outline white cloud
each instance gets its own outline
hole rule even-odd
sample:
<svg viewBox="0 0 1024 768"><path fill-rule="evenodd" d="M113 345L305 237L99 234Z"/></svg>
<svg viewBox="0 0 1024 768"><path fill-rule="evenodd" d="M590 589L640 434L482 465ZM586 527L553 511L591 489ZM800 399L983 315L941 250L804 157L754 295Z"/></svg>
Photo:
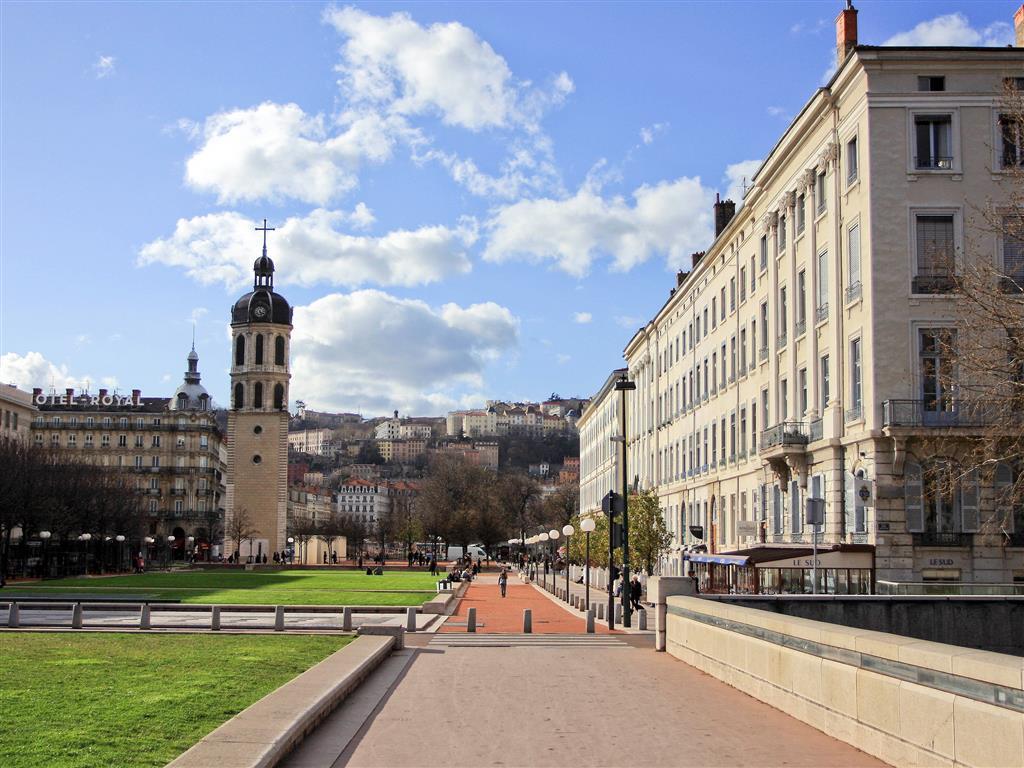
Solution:
<svg viewBox="0 0 1024 768"><path fill-rule="evenodd" d="M295 310L295 330L292 337L293 395L322 407L383 412L393 409L419 413L440 413L468 399L477 402L484 385L482 374L486 364L517 346L519 320L506 308L490 302L463 307L450 303L436 309L419 300L398 298L380 291L364 290L346 294L331 294Z"/></svg>
<svg viewBox="0 0 1024 768"><path fill-rule="evenodd" d="M593 318L592 313L588 312L575 312L574 315L574 322L578 324L587 324L591 322Z"/></svg>
<svg viewBox="0 0 1024 768"><path fill-rule="evenodd" d="M660 122L640 129L640 135L642 142L646 145L652 144L655 139L656 135L668 129L669 123L667 122Z"/></svg>
<svg viewBox="0 0 1024 768"><path fill-rule="evenodd" d="M51 386L59 390L71 387L78 389L85 386L85 382L93 378L88 375L73 375L66 364L58 365L46 359L40 352L29 352L23 356L13 352L0 356L0 382L14 385L23 390L30 391L36 386L48 391Z"/></svg>
<svg viewBox="0 0 1024 768"><path fill-rule="evenodd" d="M496 262L519 258L535 261L551 260L567 273L579 277L588 273L594 260L602 255L611 257L613 269L626 271L657 254L663 254L670 268L681 265L693 250L706 246L712 236L711 193L697 178L683 177L674 181L642 186L634 191L632 204L623 197L604 198L593 187L583 186L570 198L526 200L501 208L487 224L490 238L484 254L485 259Z"/></svg>
<svg viewBox="0 0 1024 768"><path fill-rule="evenodd" d="M507 62L469 28L457 22L436 23L424 28L403 11L386 17L375 16L354 7L326 9L323 19L346 37L338 67L343 93L352 104L404 116L423 115L438 116L446 125L455 125L474 131L517 124L534 127L541 112L562 101L574 88L572 81L564 71L554 78L547 90L540 90L528 83L515 80Z"/></svg>
<svg viewBox="0 0 1024 768"><path fill-rule="evenodd" d="M621 316L615 316L614 320L619 326L629 330L634 330L640 326L643 322L643 318L638 316L619 315Z"/></svg>
<svg viewBox="0 0 1024 768"><path fill-rule="evenodd" d="M571 361L571 356L567 354L562 353L558 353L556 356L556 360L558 364L563 365Z"/></svg>
<svg viewBox="0 0 1024 768"><path fill-rule="evenodd" d="M413 230L396 230L379 237L347 234L339 229L342 225L364 226L373 217L364 205L351 213L318 209L301 218L288 218L271 236L270 253L275 263L278 284L359 286L367 283L408 286L421 285L470 271L471 265L466 250L477 238L475 221L467 218L456 227L428 226ZM228 288L238 288L251 280L252 263L260 252L260 242L252 220L236 212L224 212L178 220L172 236L150 242L139 251L139 266L158 264L183 268L190 277L203 284L223 283Z"/></svg>
<svg viewBox="0 0 1024 768"><path fill-rule="evenodd" d="M350 116L338 135L330 135L323 115L308 115L297 105L266 102L256 107L216 113L205 120L202 129L202 146L186 161L186 183L195 190L216 193L219 203L290 198L323 205L357 186L359 168L363 162L383 162L391 157L396 131L382 118L373 114ZM179 120L179 128L186 133L192 130L188 122Z"/></svg>
<svg viewBox="0 0 1024 768"><path fill-rule="evenodd" d="M190 313L189 318L190 323L196 324L210 311L205 307L194 307Z"/></svg>
<svg viewBox="0 0 1024 768"><path fill-rule="evenodd" d="M114 74L116 70L116 57L108 55L100 55L93 66L96 79L104 79Z"/></svg>
<svg viewBox="0 0 1024 768"><path fill-rule="evenodd" d="M888 46L1005 46L1013 43L1013 30L1010 24L1003 22L996 22L982 29L975 29L964 14L957 12L919 23L912 30L896 34L882 44Z"/></svg>
<svg viewBox="0 0 1024 768"><path fill-rule="evenodd" d="M727 183L727 187L724 199L730 199L734 201L738 208L742 205L745 187L749 189L753 176L761 166L762 160L747 160L728 165L725 172L724 178Z"/></svg>
<svg viewBox="0 0 1024 768"><path fill-rule="evenodd" d="M776 117L788 118L788 114L787 110L783 107L777 106L767 106L766 111L769 116Z"/></svg>

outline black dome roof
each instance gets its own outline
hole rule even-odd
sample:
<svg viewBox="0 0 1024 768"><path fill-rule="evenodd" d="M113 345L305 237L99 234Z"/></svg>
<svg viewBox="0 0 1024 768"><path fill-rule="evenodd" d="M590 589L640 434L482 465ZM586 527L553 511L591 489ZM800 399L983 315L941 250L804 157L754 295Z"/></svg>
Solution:
<svg viewBox="0 0 1024 768"><path fill-rule="evenodd" d="M232 324L255 322L271 323L288 325L292 324L292 309L286 299L279 294L268 289L260 288L244 295L233 305L231 320Z"/></svg>

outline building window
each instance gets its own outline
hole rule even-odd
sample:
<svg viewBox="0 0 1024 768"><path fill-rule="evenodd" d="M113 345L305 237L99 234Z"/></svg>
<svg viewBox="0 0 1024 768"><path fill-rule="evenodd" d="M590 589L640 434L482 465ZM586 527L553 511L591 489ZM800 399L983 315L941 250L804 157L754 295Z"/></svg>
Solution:
<svg viewBox="0 0 1024 768"><path fill-rule="evenodd" d="M285 366L285 341L282 335L278 335L275 339L275 365L280 366Z"/></svg>
<svg viewBox="0 0 1024 768"><path fill-rule="evenodd" d="M158 501L155 499L149 499L149 512L153 514L158 513Z"/></svg>
<svg viewBox="0 0 1024 768"><path fill-rule="evenodd" d="M730 280L729 303L729 308L730 312L735 311L736 305L736 278L732 277Z"/></svg>
<svg viewBox="0 0 1024 768"><path fill-rule="evenodd" d="M77 441L77 436L73 433L68 435L67 443L69 447L71 446L75 446Z"/></svg>
<svg viewBox="0 0 1024 768"><path fill-rule="evenodd" d="M717 328L718 315L717 308L717 297L712 297L711 302L711 318L712 328Z"/></svg>
<svg viewBox="0 0 1024 768"><path fill-rule="evenodd" d="M1024 126L1018 116L1001 114L998 119L1001 144L1000 160L1002 168L1018 168L1024 165Z"/></svg>
<svg viewBox="0 0 1024 768"><path fill-rule="evenodd" d="M786 215L780 215L778 223L777 243L778 247L779 255L782 255L786 248Z"/></svg>
<svg viewBox="0 0 1024 768"><path fill-rule="evenodd" d="M159 456L153 456L151 459L151 467L155 468L159 468L160 464L160 460Z"/></svg>
<svg viewBox="0 0 1024 768"><path fill-rule="evenodd" d="M828 255L827 251L822 251L817 258L816 313L816 318L817 322L821 322L827 319L829 306L828 297Z"/></svg>
<svg viewBox="0 0 1024 768"><path fill-rule="evenodd" d="M848 186L858 179L859 166L859 161L857 151L857 137L855 136L846 143L846 158L847 182Z"/></svg>
<svg viewBox="0 0 1024 768"><path fill-rule="evenodd" d="M136 435L135 438L134 444L137 449L143 447L143 435Z"/></svg>
<svg viewBox="0 0 1024 768"><path fill-rule="evenodd" d="M264 339L262 334L257 334L255 338L255 365L262 365L264 356Z"/></svg>
<svg viewBox="0 0 1024 768"><path fill-rule="evenodd" d="M926 419L941 420L944 415L952 415L955 410L954 392L955 388L955 370L953 356L956 340L956 331L952 329L922 329L919 333L919 367L923 405L923 414Z"/></svg>
<svg viewBox="0 0 1024 768"><path fill-rule="evenodd" d="M851 377L850 392L850 408L847 414L847 420L853 420L861 417L862 401L862 340L858 338L850 341L850 373Z"/></svg>
<svg viewBox="0 0 1024 768"><path fill-rule="evenodd" d="M143 468L143 456L134 456L134 464L136 468Z"/></svg>
<svg viewBox="0 0 1024 768"><path fill-rule="evenodd" d="M779 407L778 409L780 422L785 422L788 418L788 383L786 379L781 379L779 382Z"/></svg>
<svg viewBox="0 0 1024 768"><path fill-rule="evenodd" d="M1002 264L1003 290L1009 292L1019 292L1024 291L1024 216L1019 215L1005 216L1003 220L1001 249L1002 253Z"/></svg>
<svg viewBox="0 0 1024 768"><path fill-rule="evenodd" d="M101 436L101 447L109 447L110 443L110 436L105 434Z"/></svg>
<svg viewBox="0 0 1024 768"><path fill-rule="evenodd" d="M739 370L741 376L746 372L747 364L747 331L745 327L740 330L739 353Z"/></svg>
<svg viewBox="0 0 1024 768"><path fill-rule="evenodd" d="M118 435L118 447L127 447L127 435Z"/></svg>
<svg viewBox="0 0 1024 768"><path fill-rule="evenodd" d="M797 277L796 316L796 336L802 335L806 327L806 270L800 270Z"/></svg>
<svg viewBox="0 0 1024 768"><path fill-rule="evenodd" d="M851 226L848 231L848 257L848 283L846 289L846 302L849 303L861 297L861 274L860 231L859 222Z"/></svg>
<svg viewBox="0 0 1024 768"><path fill-rule="evenodd" d="M720 320L724 321L726 317L726 288L723 286L720 293ZM733 303L734 305L734 298Z"/></svg>
<svg viewBox="0 0 1024 768"><path fill-rule="evenodd" d="M823 355L820 361L821 379L821 407L822 413L828 407L830 400L830 367L828 355Z"/></svg>
<svg viewBox="0 0 1024 768"><path fill-rule="evenodd" d="M111 417L103 417L102 422L104 428L108 428L112 425L112 421Z"/></svg>
<svg viewBox="0 0 1024 768"><path fill-rule="evenodd" d="M740 299L741 305L746 299L747 284L746 281L746 267L744 266L740 268L740 279L739 283Z"/></svg>
<svg viewBox="0 0 1024 768"><path fill-rule="evenodd" d="M86 447L92 447L94 442L94 438L92 434L85 434L85 443Z"/></svg>
<svg viewBox="0 0 1024 768"><path fill-rule="evenodd" d="M806 195L802 193L796 198L795 219L796 231L798 235L803 232L805 228L806 210Z"/></svg>
<svg viewBox="0 0 1024 768"><path fill-rule="evenodd" d="M174 501L174 512L180 515L183 511L183 501L179 499Z"/></svg>
<svg viewBox="0 0 1024 768"><path fill-rule="evenodd" d="M783 347L787 342L788 317L787 298L787 288L784 286L779 289L779 322L777 338L777 344L779 348Z"/></svg>
<svg viewBox="0 0 1024 768"><path fill-rule="evenodd" d="M756 290L756 280L755 257L751 255L750 264L750 286L751 296Z"/></svg>
<svg viewBox="0 0 1024 768"><path fill-rule="evenodd" d="M243 366L245 363L245 339L243 335L239 335L236 339L235 346L235 366Z"/></svg>
<svg viewBox="0 0 1024 768"><path fill-rule="evenodd" d="M236 409L240 409L244 407L244 388L242 383L236 383L234 388L233 407Z"/></svg>
<svg viewBox="0 0 1024 768"><path fill-rule="evenodd" d="M952 170L952 117L948 114L940 115L916 115L914 119L915 151L915 168L923 170Z"/></svg>
<svg viewBox="0 0 1024 768"><path fill-rule="evenodd" d="M152 438L152 447L156 448L161 446L161 439L159 435L153 435Z"/></svg>
<svg viewBox="0 0 1024 768"><path fill-rule="evenodd" d="M760 239L760 247L759 251L760 257L760 269L764 271L767 267L768 246L767 235L763 235Z"/></svg>
<svg viewBox="0 0 1024 768"><path fill-rule="evenodd" d="M918 86L917 90L923 92L938 92L945 91L945 76L918 76Z"/></svg>
<svg viewBox="0 0 1024 768"><path fill-rule="evenodd" d="M768 346L768 303L766 301L761 304L761 353L760 355L762 359L767 356Z"/></svg>
<svg viewBox="0 0 1024 768"><path fill-rule="evenodd" d="M956 248L954 218L953 214L916 214L915 219L915 252L916 257L913 293L947 293L953 289L953 280Z"/></svg>
<svg viewBox="0 0 1024 768"><path fill-rule="evenodd" d="M747 422L747 411L745 406L740 408L740 424L739 439L740 443L739 448L739 452L741 456L746 456L747 432L748 425Z"/></svg>

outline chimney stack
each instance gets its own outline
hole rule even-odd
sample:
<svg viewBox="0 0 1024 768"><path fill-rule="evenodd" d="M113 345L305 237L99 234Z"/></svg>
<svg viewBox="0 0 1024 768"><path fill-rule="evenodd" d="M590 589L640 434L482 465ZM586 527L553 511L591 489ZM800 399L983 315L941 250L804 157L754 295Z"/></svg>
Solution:
<svg viewBox="0 0 1024 768"><path fill-rule="evenodd" d="M66 388L66 399L69 405L72 401L74 396L74 388Z"/></svg>
<svg viewBox="0 0 1024 768"><path fill-rule="evenodd" d="M1015 47L1024 48L1024 3L1017 10L1014 15L1015 39Z"/></svg>
<svg viewBox="0 0 1024 768"><path fill-rule="evenodd" d="M32 389L33 399L34 399L42 395L42 388L37 387Z"/></svg>
<svg viewBox="0 0 1024 768"><path fill-rule="evenodd" d="M677 287L681 286L687 277L689 273L682 270L677 270L677 281L676 285Z"/></svg>
<svg viewBox="0 0 1024 768"><path fill-rule="evenodd" d="M692 268L695 269L701 260L704 256L706 252L704 251L699 251L692 254Z"/></svg>
<svg viewBox="0 0 1024 768"><path fill-rule="evenodd" d="M736 204L731 200L722 201L716 192L716 201L714 205L715 233L716 238L727 226L735 214Z"/></svg>
<svg viewBox="0 0 1024 768"><path fill-rule="evenodd" d="M134 404L140 404L141 393L141 389L132 389L132 400Z"/></svg>
<svg viewBox="0 0 1024 768"><path fill-rule="evenodd" d="M107 396L108 392L109 391L105 388L100 388L99 391L99 397L101 400Z"/></svg>
<svg viewBox="0 0 1024 768"><path fill-rule="evenodd" d="M847 0L847 6L836 18L837 48L837 65L841 66L845 60L857 46L857 11L853 6L851 0Z"/></svg>

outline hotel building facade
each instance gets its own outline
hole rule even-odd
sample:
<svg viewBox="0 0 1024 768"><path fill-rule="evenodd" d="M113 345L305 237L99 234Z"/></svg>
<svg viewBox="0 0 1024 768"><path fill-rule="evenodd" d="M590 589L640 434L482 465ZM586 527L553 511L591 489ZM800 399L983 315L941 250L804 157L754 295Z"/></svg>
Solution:
<svg viewBox="0 0 1024 768"><path fill-rule="evenodd" d="M1021 163L1020 130L1009 136L999 113L1004 84L1024 73L1024 49L1011 48L904 48L857 46L855 10L838 18L839 67L827 86L816 91L759 168L737 212L729 201L715 204L715 239L706 252L698 253L658 313L630 339L623 353L638 390L627 393L629 472L658 493L674 542L662 572L697 572L709 587L738 591L797 592L810 591L811 527L805 521L805 499L824 499L824 522L819 531L818 592L865 592L879 581L1023 582L1024 578L1024 518L993 532L982 524L996 513L993 493L968 476L952 494L922 488L922 457L915 454L915 439L938 427L957 426L957 406L933 373L944 365L935 337L954 330L956 316L948 274L932 255L940 249L965 257L1024 262L1020 244L972 226L974 206L1007 200L1006 163ZM607 490L609 432L614 433L615 394L607 384L581 421L581 509L595 506ZM768 563L756 584L749 578L711 585L715 560L749 568Z"/></svg>

